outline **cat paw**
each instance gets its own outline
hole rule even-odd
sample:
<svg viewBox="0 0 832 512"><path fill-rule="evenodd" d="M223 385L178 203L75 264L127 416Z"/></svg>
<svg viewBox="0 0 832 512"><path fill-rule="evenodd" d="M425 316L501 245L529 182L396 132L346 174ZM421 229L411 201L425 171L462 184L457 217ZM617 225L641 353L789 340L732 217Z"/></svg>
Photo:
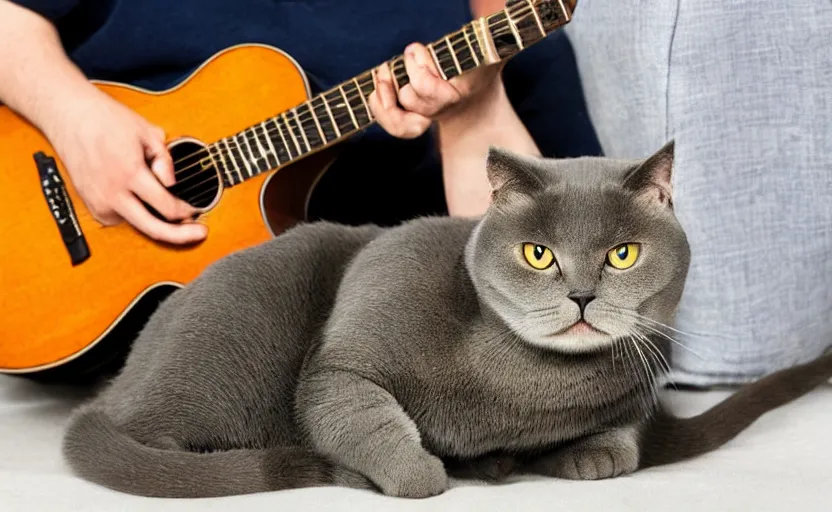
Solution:
<svg viewBox="0 0 832 512"><path fill-rule="evenodd" d="M386 469L384 481L378 482L380 488L386 495L405 498L426 498L438 495L444 492L448 486L448 477L442 461L436 457L425 453L410 457L400 458Z"/></svg>
<svg viewBox="0 0 832 512"><path fill-rule="evenodd" d="M639 456L637 435L634 428L623 428L610 431L576 441L540 458L533 463L533 472L555 477L576 480L596 480L610 478L634 472L638 468Z"/></svg>
<svg viewBox="0 0 832 512"><path fill-rule="evenodd" d="M611 478L635 471L637 467L637 458L628 451L607 447L589 448L571 450L567 449L558 457L560 459L556 465L556 477L575 480L595 480Z"/></svg>

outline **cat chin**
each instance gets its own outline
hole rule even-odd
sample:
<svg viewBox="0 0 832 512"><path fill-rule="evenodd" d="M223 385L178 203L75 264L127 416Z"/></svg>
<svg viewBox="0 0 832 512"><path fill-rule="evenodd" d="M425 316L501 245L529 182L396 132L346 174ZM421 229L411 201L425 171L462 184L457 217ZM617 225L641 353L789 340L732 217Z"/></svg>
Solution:
<svg viewBox="0 0 832 512"><path fill-rule="evenodd" d="M596 332L568 333L564 333L530 339L526 338L525 341L537 347L545 349L564 353L577 354L592 352L611 347L614 341L614 337L602 332L595 331Z"/></svg>

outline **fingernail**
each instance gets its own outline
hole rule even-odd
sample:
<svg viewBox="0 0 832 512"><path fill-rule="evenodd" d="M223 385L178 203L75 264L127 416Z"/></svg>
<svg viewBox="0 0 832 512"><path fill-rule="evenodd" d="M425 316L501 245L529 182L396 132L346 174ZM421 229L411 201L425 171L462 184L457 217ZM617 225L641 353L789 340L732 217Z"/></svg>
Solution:
<svg viewBox="0 0 832 512"><path fill-rule="evenodd" d="M388 95L389 91L388 86L388 82L378 77L378 86L376 90L379 99L382 106L385 110L389 109L391 105L390 99Z"/></svg>
<svg viewBox="0 0 832 512"><path fill-rule="evenodd" d="M421 67L427 67L427 63L425 60L424 53L422 52L418 52L411 50L410 54L414 59L417 65Z"/></svg>
<svg viewBox="0 0 832 512"><path fill-rule="evenodd" d="M426 70L435 77L439 77L439 74L432 59L426 60L427 58L423 52L415 53L415 60L417 65L422 68Z"/></svg>
<svg viewBox="0 0 832 512"><path fill-rule="evenodd" d="M204 238L207 234L207 228L205 225L198 223L194 223L192 228L191 229L193 230L194 236L199 236L197 237Z"/></svg>
<svg viewBox="0 0 832 512"><path fill-rule="evenodd" d="M154 173L158 177L159 177L163 184L167 186L172 186L175 182L175 178L172 179L169 174L165 172L165 165L162 160L156 159L152 164L151 168Z"/></svg>
<svg viewBox="0 0 832 512"><path fill-rule="evenodd" d="M385 110L389 109L391 105L391 101L386 92L380 92L379 96L382 106Z"/></svg>

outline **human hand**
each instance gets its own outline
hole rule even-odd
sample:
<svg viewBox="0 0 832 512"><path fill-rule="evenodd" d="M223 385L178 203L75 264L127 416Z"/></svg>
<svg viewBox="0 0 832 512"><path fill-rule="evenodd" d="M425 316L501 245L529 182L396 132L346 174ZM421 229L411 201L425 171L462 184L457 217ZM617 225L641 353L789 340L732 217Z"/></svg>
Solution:
<svg viewBox="0 0 832 512"><path fill-rule="evenodd" d="M442 121L461 115L470 107L489 101L497 95L487 94L501 86L501 64L486 65L446 81L442 78L428 49L419 43L413 43L407 47L404 53L405 68L410 81L397 92L388 65L377 67L375 74L375 90L369 97L369 107L380 126L395 137L407 139L416 138L425 132L433 121Z"/></svg>
<svg viewBox="0 0 832 512"><path fill-rule="evenodd" d="M203 225L188 221L198 210L165 189L175 183L173 164L165 143L165 132L125 106L96 89L93 93L64 104L61 113L52 117L44 131L60 157L75 188L94 218L104 225L111 226L125 220L151 238L159 241L180 244L195 242L205 238L208 229ZM184 221L180 224L166 222L156 217L142 204L141 199L170 221Z"/></svg>

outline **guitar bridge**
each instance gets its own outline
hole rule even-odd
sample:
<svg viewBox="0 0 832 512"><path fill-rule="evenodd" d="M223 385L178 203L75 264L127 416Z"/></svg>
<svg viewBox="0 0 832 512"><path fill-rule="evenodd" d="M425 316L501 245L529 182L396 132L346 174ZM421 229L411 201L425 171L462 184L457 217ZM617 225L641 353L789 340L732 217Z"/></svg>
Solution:
<svg viewBox="0 0 832 512"><path fill-rule="evenodd" d="M72 265L76 266L90 258L90 251L79 225L72 202L66 191L65 185L59 174L55 160L42 152L38 152L33 155L38 170L42 192L60 233L63 242L69 254Z"/></svg>

